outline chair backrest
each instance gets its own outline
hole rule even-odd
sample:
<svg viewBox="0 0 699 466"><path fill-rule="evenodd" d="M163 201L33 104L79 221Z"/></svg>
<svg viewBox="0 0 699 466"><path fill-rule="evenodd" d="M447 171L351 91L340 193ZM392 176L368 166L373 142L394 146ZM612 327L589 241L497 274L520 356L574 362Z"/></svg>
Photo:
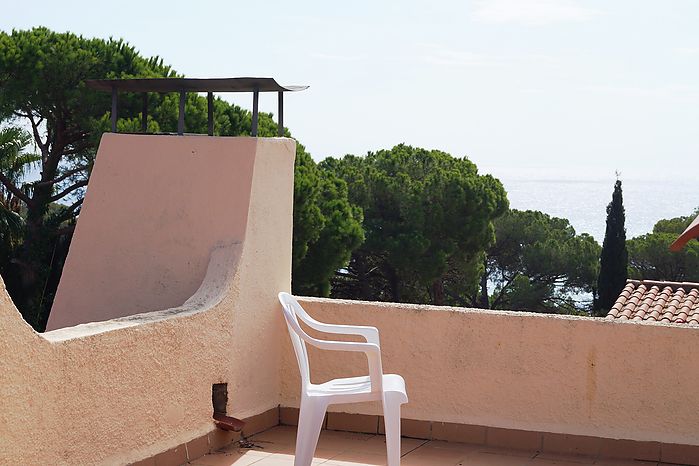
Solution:
<svg viewBox="0 0 699 466"><path fill-rule="evenodd" d="M284 316L294 349L301 376L302 388L305 389L310 385L310 369L306 344L297 332L296 328L301 328L296 314L308 315L305 311L294 297L288 293L282 292L277 295L282 306Z"/></svg>

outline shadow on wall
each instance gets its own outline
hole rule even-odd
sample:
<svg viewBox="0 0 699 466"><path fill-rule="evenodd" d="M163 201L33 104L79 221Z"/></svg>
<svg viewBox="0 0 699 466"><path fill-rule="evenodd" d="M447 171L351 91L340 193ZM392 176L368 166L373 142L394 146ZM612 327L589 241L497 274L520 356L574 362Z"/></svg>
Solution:
<svg viewBox="0 0 699 466"><path fill-rule="evenodd" d="M255 138L222 138L107 134L103 136L89 186L48 322L48 330L179 306L192 296L202 282L212 248L243 241L247 220L256 144Z"/></svg>

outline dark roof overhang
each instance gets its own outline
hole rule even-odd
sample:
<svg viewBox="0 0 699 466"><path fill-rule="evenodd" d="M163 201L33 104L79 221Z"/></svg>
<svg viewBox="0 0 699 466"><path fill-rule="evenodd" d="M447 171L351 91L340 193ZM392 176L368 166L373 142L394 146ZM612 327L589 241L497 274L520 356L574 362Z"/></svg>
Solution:
<svg viewBox="0 0 699 466"><path fill-rule="evenodd" d="M104 79L86 80L86 85L90 88L106 92L111 92L115 89L118 91L129 92L242 92L293 92L305 90L310 86L289 85L283 86L279 84L272 78L248 77L237 77L235 78L145 78L123 79Z"/></svg>
<svg viewBox="0 0 699 466"><path fill-rule="evenodd" d="M143 109L141 119L141 131L145 134L147 126L148 92L163 93L176 92L180 94L179 103L178 134L184 134L184 115L186 94L190 92L207 93L208 119L208 135L214 135L213 102L213 92L253 92L252 126L251 131L253 136L257 136L258 122L258 97L260 92L276 92L278 96L278 135L282 137L284 133L283 120L283 93L306 90L309 86L288 85L284 86L278 84L274 78L249 77L221 78L139 78L117 79L94 79L85 81L87 87L104 92L111 92L112 96L111 125L113 133L117 131L118 92L124 92L143 93Z"/></svg>

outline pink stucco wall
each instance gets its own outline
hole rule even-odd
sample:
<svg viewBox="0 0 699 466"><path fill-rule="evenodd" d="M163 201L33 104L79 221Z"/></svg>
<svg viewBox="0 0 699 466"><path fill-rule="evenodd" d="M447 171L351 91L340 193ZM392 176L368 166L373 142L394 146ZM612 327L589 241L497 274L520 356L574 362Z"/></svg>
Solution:
<svg viewBox="0 0 699 466"><path fill-rule="evenodd" d="M218 245L241 242L244 237L257 140L250 138L212 138L199 136L131 135L106 133L102 139L83 206L47 325L48 330L179 306L196 291L204 276L212 248Z"/></svg>
<svg viewBox="0 0 699 466"><path fill-rule="evenodd" d="M405 378L410 401L401 409L405 418L600 437L699 445L699 398L693 395L699 385L699 370L694 355L699 347L699 328L654 324L624 323L598 319L411 305L316 299L301 302L312 315L321 321L377 326L380 331L384 371L400 373ZM366 373L366 360L361 355L311 350L311 366L314 380L319 382L336 377ZM281 405L298 407L298 370L289 342L285 341ZM380 414L380 407L376 405L335 406L334 411Z"/></svg>
<svg viewBox="0 0 699 466"><path fill-rule="evenodd" d="M120 465L146 458L213 431L211 389L213 383L228 382L229 414L243 419L278 406L282 324L276 296L279 290L290 290L294 144L290 139L213 138L180 136L174 138L203 154L209 149L211 157L203 159L228 169L228 159L212 162L218 150L234 158L238 154L228 149L245 147L253 167L246 172L249 193L236 218L243 224L222 233L232 237L242 232L243 241L209 248L205 267L191 295L180 305L134 316L74 326L38 334L25 323L4 290L0 285L0 450L0 464L43 465ZM151 157L161 158L150 166L152 177L176 178L191 167L170 164L170 138L149 144ZM235 200L212 196L207 206L184 202L180 210L204 209L211 215L199 226L202 243L211 239L205 230L218 221L231 225L222 216ZM110 144L132 147L143 135L107 135ZM132 159L116 157L114 172L124 174ZM148 204L131 213L136 216L158 213ZM91 179L91 192L99 192L102 178ZM208 193L220 194L219 186L208 186ZM140 263L144 267L158 263L158 258ZM193 212L181 212L185 218L195 218ZM151 238L141 238L145 244L154 244ZM152 232L167 237L170 232ZM112 180L104 182L119 188ZM129 300L128 293L119 299Z"/></svg>

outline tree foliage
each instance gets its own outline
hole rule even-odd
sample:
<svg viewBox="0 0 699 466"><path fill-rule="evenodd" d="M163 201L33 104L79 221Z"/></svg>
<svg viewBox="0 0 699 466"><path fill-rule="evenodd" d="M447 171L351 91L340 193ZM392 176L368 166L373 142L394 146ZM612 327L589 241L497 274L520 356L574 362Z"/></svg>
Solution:
<svg viewBox="0 0 699 466"><path fill-rule="evenodd" d="M567 221L539 214L513 211L498 221L498 243L494 246L494 221L507 211L506 194L499 180L478 174L476 166L466 158L455 158L443 152L401 145L361 157L349 156L316 164L302 145L298 143L295 170L293 260L293 291L302 294L344 297L405 302L469 305L480 301L485 305L547 311L570 308L569 293L591 290L592 254L599 248L587 235L576 235ZM158 57L146 58L123 40L89 39L69 33L57 33L42 27L26 31L0 32L0 122L27 124L38 154L27 154L27 134L0 133L0 226L4 247L0 254L0 268L11 295L29 323L41 331L45 324L90 173L100 135L110 127L110 95L86 89L85 79L179 76ZM177 130L178 94L149 94L147 124L149 132L173 132ZM250 134L251 112L217 98L214 103L214 134L225 136ZM140 132L141 95L119 94L119 132ZM188 132L207 132L207 105L205 97L190 93L186 99L185 128ZM258 131L260 136L276 136L276 125L271 114L260 113ZM23 173L33 162L39 166L39 179L26 182ZM608 225L624 221L613 201L609 208ZM494 296L488 297L488 281L497 283Z"/></svg>
<svg viewBox="0 0 699 466"><path fill-rule="evenodd" d="M339 272L333 283L333 296L402 302L445 304L461 293L461 287L474 288L479 277L483 251L494 241L492 221L507 209L506 194L500 182L489 175L479 175L476 166L466 158L455 158L444 152L399 145L389 150L370 152L366 157L346 156L342 159L327 159L320 164L321 168L345 180L349 187L350 201L361 207L364 213L365 243L352 254L349 266Z"/></svg>
<svg viewBox="0 0 699 466"><path fill-rule="evenodd" d="M38 161L38 156L25 150L33 138L25 131L16 127L6 127L0 129L0 174L24 192L28 189L22 181L28 169ZM24 227L24 220L21 214L22 208L22 203L15 195L2 184L0 184L0 271L5 268L12 253L22 241Z"/></svg>
<svg viewBox="0 0 699 466"><path fill-rule="evenodd" d="M90 39L70 33L56 33L43 27L24 31L0 32L0 121L21 122L31 128L33 142L39 150L40 179L24 184L4 166L0 168L0 184L20 204L25 219L19 247L13 249L10 267L4 267L3 274L9 291L27 321L41 331L45 326L76 218L79 214L98 142L102 133L110 128L110 95L85 88L85 80L138 77L173 77L178 75L158 57L143 58L134 47L121 40ZM320 174L302 145L298 145L297 156L294 230L300 233L296 244L302 251L294 256L294 267L301 274L297 282L301 288L326 293L329 269L339 267L349 254L349 249L362 239L358 229L359 213L348 206L344 188L333 179ZM147 123L149 132L175 132L177 127L179 96L175 94L149 94ZM217 98L214 104L214 131L216 135L231 136L250 134L251 112ZM119 111L118 130L124 132L140 132L141 95L119 94ZM185 131L204 133L207 127L207 99L191 92L187 97L185 111ZM276 136L277 127L270 113L260 113L258 127L259 136ZM304 273L313 261L323 266L327 273ZM334 205L328 198L345 194L345 198ZM330 244L329 238L338 238L345 242Z"/></svg>
<svg viewBox="0 0 699 466"><path fill-rule="evenodd" d="M362 219L362 209L349 203L347 183L330 172L319 170L317 166L304 150L297 155L297 166L295 175L294 208L295 215L293 241L293 261L292 286L294 293L317 296L329 296L331 288L331 279L337 270L347 265L351 254L364 240L364 233L361 225Z"/></svg>
<svg viewBox="0 0 699 466"><path fill-rule="evenodd" d="M24 120L31 129L34 142L39 152L40 178L23 189L4 174L0 177L3 186L25 205L26 215L23 243L12 259L12 273L7 273L8 288L28 322L37 328L44 328L53 291L52 271L61 266L55 262L59 245L65 245L72 231L70 227L79 211L93 158L96 138L95 128L108 107L109 96L86 90L84 80L88 78L109 78L142 75L153 76L169 76L172 72L157 59L145 60L131 47L121 41L93 39L87 39L68 33L58 34L43 28L36 28L29 31L0 32L0 119ZM63 206L55 210L50 207L55 204Z"/></svg>
<svg viewBox="0 0 699 466"><path fill-rule="evenodd" d="M629 253L629 274L632 278L644 280L686 281L695 282L699 281L699 241L695 240L689 242L681 251L673 252L669 250L670 244L688 227L691 222L699 213L699 209L690 216L686 216L661 220L656 223L652 232L626 241Z"/></svg>
<svg viewBox="0 0 699 466"><path fill-rule="evenodd" d="M576 297L593 291L597 276L600 245L588 234L577 234L567 219L553 217L538 211L527 211L511 210L495 221L496 242L487 251L487 266L481 281L481 296L490 296L486 287L489 283L495 286L494 291L487 302L474 298L474 304L495 309L508 309L538 312L575 313L589 310L589 306L576 302Z"/></svg>
<svg viewBox="0 0 699 466"><path fill-rule="evenodd" d="M625 285L628 275L628 252L626 246L625 211L623 205L622 184L621 180L616 180L612 200L607 207L607 215L605 236L600 257L600 269L597 288L598 296L598 301L595 307L595 315L604 315L613 305Z"/></svg>

